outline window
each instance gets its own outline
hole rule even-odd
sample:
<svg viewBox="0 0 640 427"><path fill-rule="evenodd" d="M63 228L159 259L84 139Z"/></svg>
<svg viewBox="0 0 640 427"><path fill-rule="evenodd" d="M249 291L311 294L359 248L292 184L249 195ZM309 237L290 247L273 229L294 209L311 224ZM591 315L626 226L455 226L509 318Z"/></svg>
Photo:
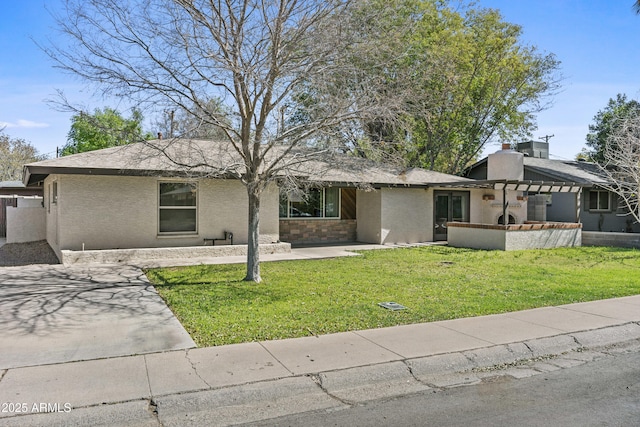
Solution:
<svg viewBox="0 0 640 427"><path fill-rule="evenodd" d="M57 204L58 194L58 188L57 181L54 181L52 184L52 195L51 200L53 204Z"/></svg>
<svg viewBox="0 0 640 427"><path fill-rule="evenodd" d="M193 233L197 232L197 184L192 182L159 182L159 233Z"/></svg>
<svg viewBox="0 0 640 427"><path fill-rule="evenodd" d="M279 210L281 218L340 218L340 188L327 188L325 189L315 189L309 190L305 196L295 195L287 196L285 193L281 193L280 200L280 208Z"/></svg>
<svg viewBox="0 0 640 427"><path fill-rule="evenodd" d="M598 190L589 191L589 211L610 211L610 194L608 191Z"/></svg>

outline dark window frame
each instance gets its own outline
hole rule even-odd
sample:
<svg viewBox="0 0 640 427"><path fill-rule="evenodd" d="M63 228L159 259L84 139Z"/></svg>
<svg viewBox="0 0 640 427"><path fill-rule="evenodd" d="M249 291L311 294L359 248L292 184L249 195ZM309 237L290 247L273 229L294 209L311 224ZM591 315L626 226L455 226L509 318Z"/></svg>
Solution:
<svg viewBox="0 0 640 427"><path fill-rule="evenodd" d="M588 191L588 199L587 208L589 212L612 212L612 201L611 192L605 190L596 189ZM606 207L601 207L601 200L606 200ZM592 207L592 201L595 200L595 207ZM606 199L601 195L605 195ZM593 198L595 193L595 199Z"/></svg>
<svg viewBox="0 0 640 427"><path fill-rule="evenodd" d="M299 200L292 201L290 196L285 193L281 192L279 204L279 219L284 220L320 220L322 219L337 220L341 219L341 213L342 193L340 188L336 187L325 187L321 188L316 188L308 190L310 192L320 192L319 206L310 206L309 201L315 199L307 194L305 198L299 196ZM332 211L335 212L335 216L327 216L327 190L335 191L337 196L337 206L333 206ZM308 210L313 210L322 214L310 214ZM298 216L293 212L299 212ZM286 206L283 205L286 201Z"/></svg>
<svg viewBox="0 0 640 427"><path fill-rule="evenodd" d="M195 181L158 181L157 191L158 199L157 205L158 215L158 234L162 236L189 235L193 235L198 234L198 222L199 198L198 183ZM193 216L193 220L187 223L188 228L175 230L175 226L167 228L167 219L163 220L163 214L174 213L186 213L192 211L194 213L186 216L190 217ZM174 191L178 196L172 204L171 199L166 197L168 193L164 193L164 198L162 191L165 185L178 186ZM191 193L195 193L190 197L187 195L180 197L180 186L187 188L191 187ZM183 204L179 203L181 197Z"/></svg>

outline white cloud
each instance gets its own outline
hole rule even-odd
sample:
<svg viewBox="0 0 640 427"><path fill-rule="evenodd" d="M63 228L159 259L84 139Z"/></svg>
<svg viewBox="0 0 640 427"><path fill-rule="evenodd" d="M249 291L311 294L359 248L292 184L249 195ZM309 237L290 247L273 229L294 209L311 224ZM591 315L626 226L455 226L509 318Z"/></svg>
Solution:
<svg viewBox="0 0 640 427"><path fill-rule="evenodd" d="M48 123L40 123L28 120L20 119L14 123L8 122L4 122L0 121L0 128L25 128L29 129L34 128L46 128L50 126Z"/></svg>

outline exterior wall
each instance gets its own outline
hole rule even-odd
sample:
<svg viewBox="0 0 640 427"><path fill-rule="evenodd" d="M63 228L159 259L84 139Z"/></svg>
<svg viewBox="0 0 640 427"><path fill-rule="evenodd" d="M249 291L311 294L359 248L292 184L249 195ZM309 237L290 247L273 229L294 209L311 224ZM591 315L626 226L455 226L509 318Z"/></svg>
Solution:
<svg viewBox="0 0 640 427"><path fill-rule="evenodd" d="M18 198L18 207L7 207L7 243L18 243L38 241L46 239L45 217L45 210L42 206L42 198L30 199Z"/></svg>
<svg viewBox="0 0 640 427"><path fill-rule="evenodd" d="M381 206L382 194L380 190L376 191L368 191L358 190L356 202L357 222L357 241L367 243L379 244L382 242L381 235Z"/></svg>
<svg viewBox="0 0 640 427"><path fill-rule="evenodd" d="M248 207L246 190L240 181L204 179L198 180L197 207L197 233L176 236L158 235L158 182L172 180L152 177L59 175L47 178L50 183L57 179L58 200L56 204L51 203L47 218L47 239L60 258L60 250L76 250L146 248L204 245L204 238L222 238L224 231L233 232L235 244L245 244L247 240L247 215ZM278 238L278 190L273 185L263 196L261 207L261 243L275 242Z"/></svg>
<svg viewBox="0 0 640 427"><path fill-rule="evenodd" d="M598 232L613 232L615 233L631 231L636 233L640 233L640 224L634 223L632 217L625 214L624 209L618 209L618 200L617 195L611 194L610 206L612 207L612 211L600 212L593 212L589 211L589 189L584 189L581 202L582 203L580 215L584 230Z"/></svg>
<svg viewBox="0 0 640 427"><path fill-rule="evenodd" d="M429 241L433 241L433 190L402 188L385 188L380 190L381 196L381 218L380 243L384 244L397 243L413 243Z"/></svg>
<svg viewBox="0 0 640 427"><path fill-rule="evenodd" d="M552 193L551 198L551 204L547 206L547 221L564 222L576 222L576 193Z"/></svg>
<svg viewBox="0 0 640 427"><path fill-rule="evenodd" d="M601 232L596 232L583 230L582 235L582 242L584 246L606 246L617 247L636 248L640 248L640 233L623 233Z"/></svg>
<svg viewBox="0 0 640 427"><path fill-rule="evenodd" d="M506 246L505 250L544 249L548 248L567 247L578 247L582 245L581 234L581 228L575 228L563 229L552 228L526 231L507 231L506 236Z"/></svg>
<svg viewBox="0 0 640 427"><path fill-rule="evenodd" d="M503 229L492 229L470 228L453 226L449 225L448 228L447 240L448 246L454 247L490 250L505 250L505 237L506 231Z"/></svg>
<svg viewBox="0 0 640 427"><path fill-rule="evenodd" d="M552 223L525 224L506 226L495 226L480 224L448 223L448 246L490 250L516 250L582 246L582 231L579 224Z"/></svg>
<svg viewBox="0 0 640 427"><path fill-rule="evenodd" d="M488 190L473 190L471 193L471 213L470 223L497 225L500 217L503 215L503 190ZM509 205L507 209L507 215L512 215L515 219L517 224L521 224L527 221L527 201L523 196L523 192L507 191L506 195Z"/></svg>
<svg viewBox="0 0 640 427"><path fill-rule="evenodd" d="M61 253L58 238L58 204L53 201L52 193L53 183L59 181L60 177L59 175L50 175L44 180L43 197L43 201L45 209L45 229L46 239L51 248L53 249L59 259L61 259Z"/></svg>
<svg viewBox="0 0 640 427"><path fill-rule="evenodd" d="M357 237L357 220L325 219L305 219L299 220L288 219L284 220L280 220L280 241L296 244L330 243L351 242L356 241Z"/></svg>

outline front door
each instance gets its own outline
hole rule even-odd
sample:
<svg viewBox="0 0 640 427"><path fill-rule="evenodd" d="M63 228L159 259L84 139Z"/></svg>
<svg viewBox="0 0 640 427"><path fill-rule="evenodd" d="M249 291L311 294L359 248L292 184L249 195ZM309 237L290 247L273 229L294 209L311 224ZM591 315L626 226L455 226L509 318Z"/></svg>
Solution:
<svg viewBox="0 0 640 427"><path fill-rule="evenodd" d="M455 221L458 222L469 222L469 192L451 191L436 191L434 194L434 241L447 241L447 222Z"/></svg>

